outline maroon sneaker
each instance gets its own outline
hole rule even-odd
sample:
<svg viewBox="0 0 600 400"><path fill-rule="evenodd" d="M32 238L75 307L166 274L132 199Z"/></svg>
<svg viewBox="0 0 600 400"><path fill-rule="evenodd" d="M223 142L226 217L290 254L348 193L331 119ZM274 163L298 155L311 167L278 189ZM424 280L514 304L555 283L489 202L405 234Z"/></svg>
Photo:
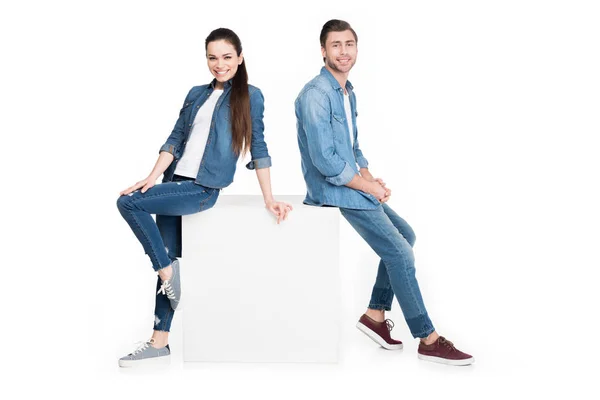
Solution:
<svg viewBox="0 0 600 400"><path fill-rule="evenodd" d="M378 344L386 349L391 350L402 349L403 345L401 341L395 340L391 338L390 333L394 325L393 320L387 319L383 322L378 322L369 317L364 313L360 318L356 326L361 331Z"/></svg>
<svg viewBox="0 0 600 400"><path fill-rule="evenodd" d="M474 362L474 358L470 355L460 351L454 347L453 343L440 336L437 341L429 345L426 345L421 342L418 348L418 359L451 365L462 366L471 364Z"/></svg>

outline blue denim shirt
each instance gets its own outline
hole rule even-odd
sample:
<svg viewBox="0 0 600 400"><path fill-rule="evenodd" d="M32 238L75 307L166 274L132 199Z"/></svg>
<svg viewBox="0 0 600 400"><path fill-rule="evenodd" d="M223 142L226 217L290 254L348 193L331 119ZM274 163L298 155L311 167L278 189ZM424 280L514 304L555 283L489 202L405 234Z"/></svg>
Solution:
<svg viewBox="0 0 600 400"><path fill-rule="evenodd" d="M229 185L233 180L238 158L233 151L232 144L230 101L231 81L227 81L224 86L224 91L218 100L214 110L205 150L200 165L195 182L201 185L212 188L223 188ZM162 182L168 182L172 180L177 163L182 156L190 135L193 122L199 109L214 90L215 79L211 84L193 87L187 95L172 133L160 150L173 154L174 160L164 173ZM264 99L261 90L249 84L250 109L252 125L252 135L250 152L253 159L245 166L249 169L257 169L271 167L271 161L263 135L264 127L263 121L264 105Z"/></svg>
<svg viewBox="0 0 600 400"><path fill-rule="evenodd" d="M301 156L302 169L308 191L304 203L317 206L326 205L355 209L375 209L381 205L374 196L346 186L359 171L358 167L366 168L369 164L359 147L356 124L356 98L351 83L347 80L346 89L349 94L352 115L348 116L345 114L343 89L330 72L323 66L319 75L306 84L299 94L295 102L295 109L297 121L297 135ZM349 132L346 118L352 118L353 132ZM354 135L354 145L350 140L350 134Z"/></svg>

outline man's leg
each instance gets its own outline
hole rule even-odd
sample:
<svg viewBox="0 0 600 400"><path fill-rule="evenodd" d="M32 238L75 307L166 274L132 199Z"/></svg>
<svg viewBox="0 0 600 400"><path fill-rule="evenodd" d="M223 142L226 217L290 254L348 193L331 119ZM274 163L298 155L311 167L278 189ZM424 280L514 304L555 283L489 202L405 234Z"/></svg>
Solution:
<svg viewBox="0 0 600 400"><path fill-rule="evenodd" d="M399 231L385 211L383 206L373 210L357 210L340 208L341 213L361 236L378 255L381 259L387 272L392 291L396 296L413 337L425 338L435 330L426 310L415 275L414 258L411 245Z"/></svg>
<svg viewBox="0 0 600 400"><path fill-rule="evenodd" d="M376 280L373 288L371 297L368 308L371 310L382 310L380 316L375 313L371 315L367 314L375 320L379 322L383 322L383 311L390 311L391 309L394 294L384 262L380 259ZM412 247L414 247L416 237L412 227L386 204L382 204L383 210L397 230Z"/></svg>

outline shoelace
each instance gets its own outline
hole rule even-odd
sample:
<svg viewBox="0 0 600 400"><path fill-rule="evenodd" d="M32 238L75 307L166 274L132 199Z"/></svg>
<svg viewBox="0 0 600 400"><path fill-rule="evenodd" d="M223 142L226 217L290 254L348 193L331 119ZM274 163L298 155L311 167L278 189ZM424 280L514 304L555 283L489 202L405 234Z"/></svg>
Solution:
<svg viewBox="0 0 600 400"><path fill-rule="evenodd" d="M439 343L446 346L450 349L452 350L456 350L453 343L450 341L446 339L442 336L440 336L439 339Z"/></svg>
<svg viewBox="0 0 600 400"><path fill-rule="evenodd" d="M387 326L389 332L390 331L393 329L394 325L393 321L389 319L386 319L385 322Z"/></svg>
<svg viewBox="0 0 600 400"><path fill-rule="evenodd" d="M153 339L149 339L151 340L141 342L137 342L135 343L138 347L130 354L133 356L135 356L137 354L142 352L146 349L153 343Z"/></svg>
<svg viewBox="0 0 600 400"><path fill-rule="evenodd" d="M166 280L162 282L161 286L157 292L157 295L161 293L166 296L170 299L174 299L175 297L174 291L169 281L170 280Z"/></svg>

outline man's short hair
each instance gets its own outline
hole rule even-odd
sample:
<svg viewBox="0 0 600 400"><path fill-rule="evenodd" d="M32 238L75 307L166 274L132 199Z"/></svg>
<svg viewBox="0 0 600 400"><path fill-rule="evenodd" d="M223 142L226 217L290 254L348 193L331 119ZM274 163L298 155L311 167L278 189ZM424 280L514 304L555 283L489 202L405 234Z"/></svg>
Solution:
<svg viewBox="0 0 600 400"><path fill-rule="evenodd" d="M322 47L325 48L326 40L329 32L340 32L344 31L349 30L351 31L354 37L356 42L358 42L357 34L353 29L348 22L341 20L333 19L326 22L323 26L320 36L320 42Z"/></svg>

